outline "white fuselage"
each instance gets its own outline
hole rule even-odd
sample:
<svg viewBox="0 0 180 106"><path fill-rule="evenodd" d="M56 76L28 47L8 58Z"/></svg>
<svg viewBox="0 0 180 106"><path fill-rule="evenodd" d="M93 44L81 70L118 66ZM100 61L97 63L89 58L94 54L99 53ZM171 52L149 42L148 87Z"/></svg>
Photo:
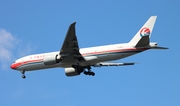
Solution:
<svg viewBox="0 0 180 106"><path fill-rule="evenodd" d="M117 44L101 46L91 47L87 48L83 48L79 50L82 55L88 62L89 59L89 65L92 65L100 62L109 61L120 59L125 57L130 56L148 49L150 49L149 47L137 48L134 47L127 43L122 43L124 44ZM59 51L55 52L53 52L38 54L31 55L23 57L15 61L16 62L11 65L11 68L21 71L31 71L35 70L51 68L62 67L62 68L71 67L72 65L72 63L65 62L61 62L54 65L45 65L43 60L45 55L58 54L59 54ZM80 64L83 65L84 63Z"/></svg>

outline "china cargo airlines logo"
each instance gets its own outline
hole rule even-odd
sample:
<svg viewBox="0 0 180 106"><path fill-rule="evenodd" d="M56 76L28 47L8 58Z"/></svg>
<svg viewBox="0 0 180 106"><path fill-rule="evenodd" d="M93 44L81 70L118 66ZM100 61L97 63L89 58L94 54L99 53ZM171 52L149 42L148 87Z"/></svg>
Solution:
<svg viewBox="0 0 180 106"><path fill-rule="evenodd" d="M144 36L149 36L150 34L150 29L145 27L146 28L142 28L140 31L140 35L141 37Z"/></svg>

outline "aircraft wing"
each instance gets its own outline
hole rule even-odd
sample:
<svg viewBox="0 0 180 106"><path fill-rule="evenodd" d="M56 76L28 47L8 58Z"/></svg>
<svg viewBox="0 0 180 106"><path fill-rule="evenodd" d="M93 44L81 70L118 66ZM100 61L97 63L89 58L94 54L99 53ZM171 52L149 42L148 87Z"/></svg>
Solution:
<svg viewBox="0 0 180 106"><path fill-rule="evenodd" d="M72 62L85 61L81 54L80 54L79 50L78 41L76 36L75 27L76 22L75 22L70 25L68 30L64 41L62 47L60 51L61 59L62 57L62 62L70 62L70 61Z"/></svg>
<svg viewBox="0 0 180 106"><path fill-rule="evenodd" d="M101 62L94 65L94 67L108 66L120 66L133 65L136 63L132 62L122 63L108 62Z"/></svg>

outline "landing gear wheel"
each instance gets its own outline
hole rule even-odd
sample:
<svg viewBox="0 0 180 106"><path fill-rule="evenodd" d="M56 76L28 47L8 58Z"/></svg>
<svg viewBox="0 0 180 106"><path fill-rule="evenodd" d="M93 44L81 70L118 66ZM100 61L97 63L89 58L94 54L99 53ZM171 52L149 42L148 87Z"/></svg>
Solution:
<svg viewBox="0 0 180 106"><path fill-rule="evenodd" d="M86 71L83 72L85 73L83 74L88 75L88 72Z"/></svg>
<svg viewBox="0 0 180 106"><path fill-rule="evenodd" d="M93 72L89 73L93 76L95 76L95 73Z"/></svg>
<svg viewBox="0 0 180 106"><path fill-rule="evenodd" d="M22 76L22 78L25 79L26 78L25 74L25 70L23 70L22 72L21 70Z"/></svg>
<svg viewBox="0 0 180 106"><path fill-rule="evenodd" d="M24 75L22 75L22 78L25 79L27 77Z"/></svg>
<svg viewBox="0 0 180 106"><path fill-rule="evenodd" d="M87 75L95 76L95 73L91 71L84 71L84 74Z"/></svg>

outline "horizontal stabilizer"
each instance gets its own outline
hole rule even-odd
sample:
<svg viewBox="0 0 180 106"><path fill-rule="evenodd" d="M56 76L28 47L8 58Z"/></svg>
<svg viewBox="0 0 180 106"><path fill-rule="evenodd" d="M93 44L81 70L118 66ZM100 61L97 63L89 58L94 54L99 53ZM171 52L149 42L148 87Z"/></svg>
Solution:
<svg viewBox="0 0 180 106"><path fill-rule="evenodd" d="M165 47L160 47L156 46L158 47L153 47L150 49L170 49Z"/></svg>
<svg viewBox="0 0 180 106"><path fill-rule="evenodd" d="M106 62L100 62L102 63L98 63L93 66L95 67L108 66L121 66L130 65L134 65L136 63L132 62L124 63L120 63Z"/></svg>

